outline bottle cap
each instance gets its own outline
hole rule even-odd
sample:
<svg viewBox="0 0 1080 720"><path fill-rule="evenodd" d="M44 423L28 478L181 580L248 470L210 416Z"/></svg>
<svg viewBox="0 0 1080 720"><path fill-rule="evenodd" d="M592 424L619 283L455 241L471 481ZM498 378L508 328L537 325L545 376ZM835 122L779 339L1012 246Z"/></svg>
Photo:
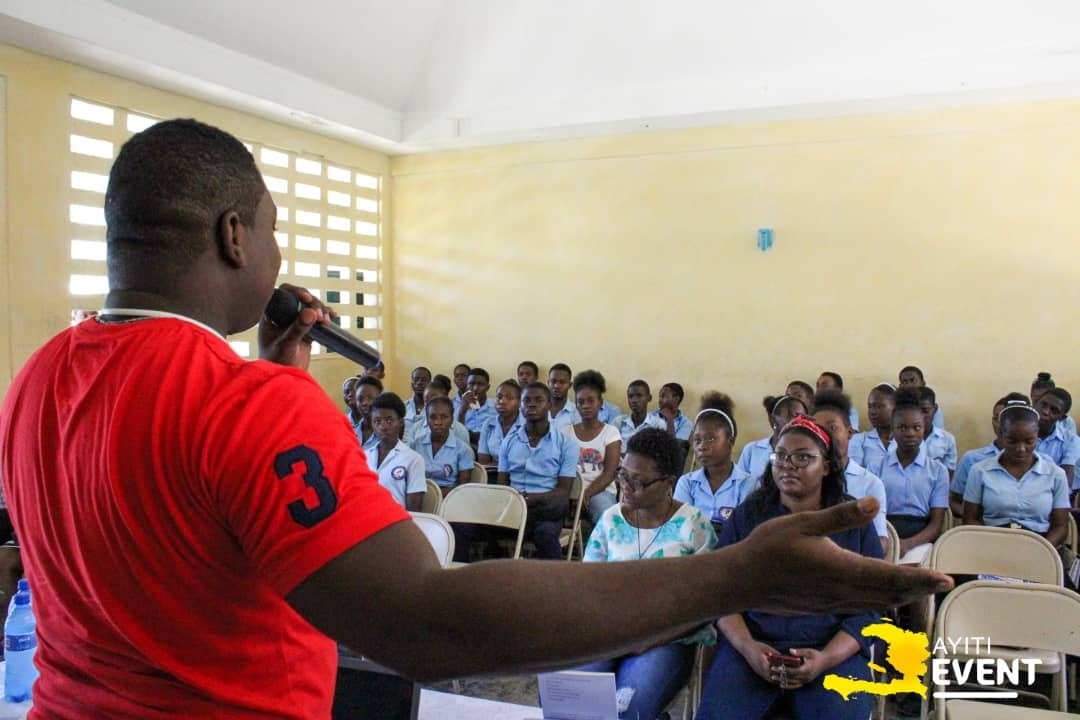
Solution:
<svg viewBox="0 0 1080 720"><path fill-rule="evenodd" d="M18 579L17 588L17 592L30 592L30 587L28 579L24 578Z"/></svg>

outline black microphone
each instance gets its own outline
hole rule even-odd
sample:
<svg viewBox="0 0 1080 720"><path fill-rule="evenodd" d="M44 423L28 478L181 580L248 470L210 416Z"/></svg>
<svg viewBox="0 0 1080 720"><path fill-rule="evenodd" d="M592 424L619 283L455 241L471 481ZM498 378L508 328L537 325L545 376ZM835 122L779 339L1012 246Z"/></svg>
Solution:
<svg viewBox="0 0 1080 720"><path fill-rule="evenodd" d="M324 325L320 323L313 326L308 336L321 344L329 350L337 353L367 368L373 367L381 361L378 352L371 346L334 324ZM276 288L265 311L266 316L276 326L285 327L294 323L303 307L300 300L293 294L280 288Z"/></svg>

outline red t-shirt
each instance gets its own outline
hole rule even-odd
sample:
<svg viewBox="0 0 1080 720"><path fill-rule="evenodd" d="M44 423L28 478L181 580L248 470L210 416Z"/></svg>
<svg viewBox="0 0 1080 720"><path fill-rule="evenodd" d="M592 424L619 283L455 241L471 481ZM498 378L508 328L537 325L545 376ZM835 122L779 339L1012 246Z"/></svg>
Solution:
<svg viewBox="0 0 1080 720"><path fill-rule="evenodd" d="M282 598L315 570L353 545L407 516L371 473L347 420L307 373L262 361L244 362L220 337L190 322L168 318L107 325L91 319L55 337L34 355L13 382L0 415L0 471L32 589L39 639L36 661L42 675L34 687L34 718L269 718L329 718L336 668L336 646L295 612Z"/></svg>

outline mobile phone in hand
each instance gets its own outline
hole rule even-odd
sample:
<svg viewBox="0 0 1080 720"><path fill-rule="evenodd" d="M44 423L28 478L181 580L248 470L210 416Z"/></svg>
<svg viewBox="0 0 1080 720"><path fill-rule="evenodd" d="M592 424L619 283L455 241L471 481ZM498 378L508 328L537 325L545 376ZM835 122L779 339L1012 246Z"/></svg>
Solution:
<svg viewBox="0 0 1080 720"><path fill-rule="evenodd" d="M768 653L767 656L770 667L779 667L783 666L791 668L798 667L804 664L805 658L798 656L775 653Z"/></svg>

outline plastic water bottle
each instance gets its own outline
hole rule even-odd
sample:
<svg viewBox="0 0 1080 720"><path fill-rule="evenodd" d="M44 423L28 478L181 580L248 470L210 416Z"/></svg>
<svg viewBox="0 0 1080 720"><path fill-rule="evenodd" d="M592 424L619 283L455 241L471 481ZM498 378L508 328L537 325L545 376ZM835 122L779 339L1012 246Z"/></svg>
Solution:
<svg viewBox="0 0 1080 720"><path fill-rule="evenodd" d="M19 579L17 592L11 602L4 628L4 642L6 669L4 681L4 699L9 702L21 702L30 699L32 685L39 675L33 661L37 646L36 623L32 609L30 588L27 579Z"/></svg>

